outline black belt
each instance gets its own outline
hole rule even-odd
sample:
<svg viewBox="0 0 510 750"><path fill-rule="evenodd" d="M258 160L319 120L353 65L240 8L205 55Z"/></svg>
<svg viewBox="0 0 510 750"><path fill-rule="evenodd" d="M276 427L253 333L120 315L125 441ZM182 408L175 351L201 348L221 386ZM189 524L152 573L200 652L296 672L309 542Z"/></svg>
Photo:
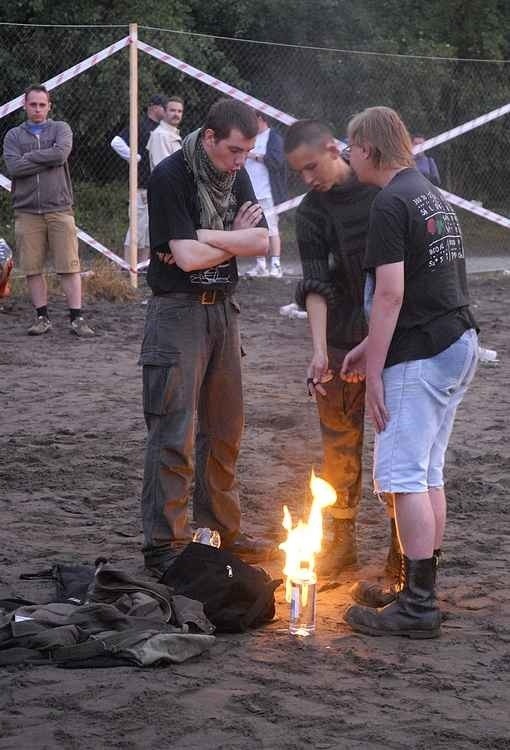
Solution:
<svg viewBox="0 0 510 750"><path fill-rule="evenodd" d="M209 305L227 300L230 296L223 290L204 290L206 291L174 292L169 292L155 293L154 296L163 297L182 297L197 300L200 304Z"/></svg>

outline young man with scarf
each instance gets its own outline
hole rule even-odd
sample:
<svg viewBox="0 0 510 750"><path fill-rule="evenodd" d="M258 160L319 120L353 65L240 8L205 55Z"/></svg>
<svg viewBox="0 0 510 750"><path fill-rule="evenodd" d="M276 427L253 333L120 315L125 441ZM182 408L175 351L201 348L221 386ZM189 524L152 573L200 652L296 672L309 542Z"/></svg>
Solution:
<svg viewBox="0 0 510 750"><path fill-rule="evenodd" d="M182 150L162 161L152 173L148 191L151 255L147 278L153 294L148 306L142 350L144 411L148 432L142 498L145 567L160 575L193 536L186 511L193 475L193 456L196 430L207 437L207 453L200 462L201 480L207 494L207 507L203 507L199 524L220 531L222 546L253 560L263 558L269 549L264 542L253 540L240 532L241 511L235 470L243 426L243 408L241 378L241 351L238 320L239 307L233 295L238 279L236 256L256 256L267 253L268 233L260 206L256 202L244 165L257 133L256 113L241 102L223 99L211 106L203 127L184 138Z"/></svg>

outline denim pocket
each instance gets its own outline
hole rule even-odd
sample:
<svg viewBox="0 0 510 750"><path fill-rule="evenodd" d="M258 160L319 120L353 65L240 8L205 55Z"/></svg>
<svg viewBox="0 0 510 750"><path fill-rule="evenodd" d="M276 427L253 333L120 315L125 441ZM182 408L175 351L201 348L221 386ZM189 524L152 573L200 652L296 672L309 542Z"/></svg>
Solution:
<svg viewBox="0 0 510 750"><path fill-rule="evenodd" d="M472 348L470 340L466 336L461 336L460 338L443 351L432 357L421 360L421 378L426 383L446 393L451 393L460 385L464 377L468 360L472 358Z"/></svg>

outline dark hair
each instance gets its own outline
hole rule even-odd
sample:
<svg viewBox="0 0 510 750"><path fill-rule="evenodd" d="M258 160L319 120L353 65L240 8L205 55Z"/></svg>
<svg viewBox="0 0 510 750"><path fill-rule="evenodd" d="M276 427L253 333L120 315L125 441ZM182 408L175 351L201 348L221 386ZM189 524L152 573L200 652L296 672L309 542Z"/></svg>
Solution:
<svg viewBox="0 0 510 750"><path fill-rule="evenodd" d="M256 116L261 119L267 124L269 124L269 118L267 114L261 111L257 110L256 112Z"/></svg>
<svg viewBox="0 0 510 750"><path fill-rule="evenodd" d="M167 100L167 104L171 102L176 102L182 104L184 107L184 101L180 96L176 95L171 95Z"/></svg>
<svg viewBox="0 0 510 750"><path fill-rule="evenodd" d="M150 99L147 106L159 106L166 107L167 101L168 103L168 99L165 95L159 94L153 94Z"/></svg>
<svg viewBox="0 0 510 750"><path fill-rule="evenodd" d="M238 129L245 138L255 138L258 132L258 126L256 114L252 108L242 102L233 99L223 98L214 103L209 110L206 116L202 130L210 129L214 132L216 140L222 140L228 138L233 129Z"/></svg>
<svg viewBox="0 0 510 750"><path fill-rule="evenodd" d="M318 120L312 119L305 119L293 123L287 131L284 141L284 149L286 154L290 153L303 144L311 146L315 146L334 137L331 128Z"/></svg>
<svg viewBox="0 0 510 750"><path fill-rule="evenodd" d="M44 85L40 84L30 84L25 90L24 94L26 99L31 92L38 92L47 94L48 101L51 101L50 94Z"/></svg>

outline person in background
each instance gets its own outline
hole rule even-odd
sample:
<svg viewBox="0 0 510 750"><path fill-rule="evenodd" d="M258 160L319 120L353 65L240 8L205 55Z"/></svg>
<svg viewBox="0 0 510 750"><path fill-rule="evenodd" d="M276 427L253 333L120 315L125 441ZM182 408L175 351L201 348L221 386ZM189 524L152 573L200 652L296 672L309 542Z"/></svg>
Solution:
<svg viewBox="0 0 510 750"><path fill-rule="evenodd" d="M282 277L281 258L281 242L278 227L278 214L271 213L274 206L287 200L288 195L287 186L287 173L282 136L274 129L270 128L267 116L261 112L257 112L258 132L253 150L248 155L246 166L256 197L266 216L269 230L270 254L270 267L268 271L265 256L258 257L255 266L246 273L253 277L270 275L278 278Z"/></svg>
<svg viewBox="0 0 510 750"><path fill-rule="evenodd" d="M150 167L149 154L147 150L147 144L152 131L155 130L165 115L165 108L168 100L166 96L159 94L154 94L149 101L146 113L140 120L138 124L138 146L137 150L138 160L137 221L137 235L138 261L147 260L149 256L149 238L147 196L147 187L150 174ZM111 147L123 160L130 161L129 126L127 126L111 140ZM125 258L129 259L130 231L128 227L124 242L124 250Z"/></svg>
<svg viewBox="0 0 510 750"><path fill-rule="evenodd" d="M147 145L147 149L149 153L150 167L151 171L165 158L170 156L181 148L182 144L182 140L178 129L183 117L184 105L183 99L177 96L171 96L166 104L164 116L159 124L151 133Z"/></svg>
<svg viewBox="0 0 510 750"><path fill-rule="evenodd" d="M48 251L52 253L56 271L67 299L70 317L70 331L82 338L92 337L94 333L82 316L82 294L78 242L73 210L73 195L68 160L73 144L73 134L67 122L48 120L51 104L49 92L43 85L31 85L26 89L24 105L26 120L23 124L8 131L4 139L3 154L8 173L12 178L12 199L15 215L15 228L16 246L20 256L21 269L25 273L32 302L36 311L36 321L28 330L28 335L41 335L49 332L52 327L48 312L48 293L44 267Z"/></svg>
<svg viewBox="0 0 510 750"><path fill-rule="evenodd" d="M434 159L426 154L426 152L421 152L414 155L416 167L433 185L440 187L441 181L437 165ZM420 134L415 134L412 138L412 145L415 146L420 145L426 141L425 135Z"/></svg>
<svg viewBox="0 0 510 750"><path fill-rule="evenodd" d="M437 189L415 167L411 138L397 112L387 107L372 107L355 116L348 125L350 163L360 182L381 188L372 205L364 266L374 282L368 337L345 357L341 373L346 378L365 376L367 412L376 430L374 450L374 492L392 497L403 563L394 599L384 607L353 606L345 613L345 621L355 630L366 634L432 638L440 634L441 618L435 594L437 566L446 522L446 501L443 472L446 452L457 409L475 373L478 358L477 325L470 310L462 235L456 214Z"/></svg>
<svg viewBox="0 0 510 750"><path fill-rule="evenodd" d="M323 446L322 475L337 491L337 503L326 511L324 548L318 560L318 570L321 575L334 575L357 562L356 521L362 494L362 460L365 382L346 382L340 378L340 371L345 354L365 337L366 331L363 297L364 278L363 263L370 208L378 190L359 183L348 163L344 158L330 128L317 120L302 120L293 124L286 133L285 151L290 167L298 173L310 189L296 211L296 234L304 277L296 289L296 300L299 306L307 309L312 337L313 353L307 372L309 388L316 396ZM387 572L396 576L400 562L395 527L392 519L390 549L386 563Z"/></svg>

